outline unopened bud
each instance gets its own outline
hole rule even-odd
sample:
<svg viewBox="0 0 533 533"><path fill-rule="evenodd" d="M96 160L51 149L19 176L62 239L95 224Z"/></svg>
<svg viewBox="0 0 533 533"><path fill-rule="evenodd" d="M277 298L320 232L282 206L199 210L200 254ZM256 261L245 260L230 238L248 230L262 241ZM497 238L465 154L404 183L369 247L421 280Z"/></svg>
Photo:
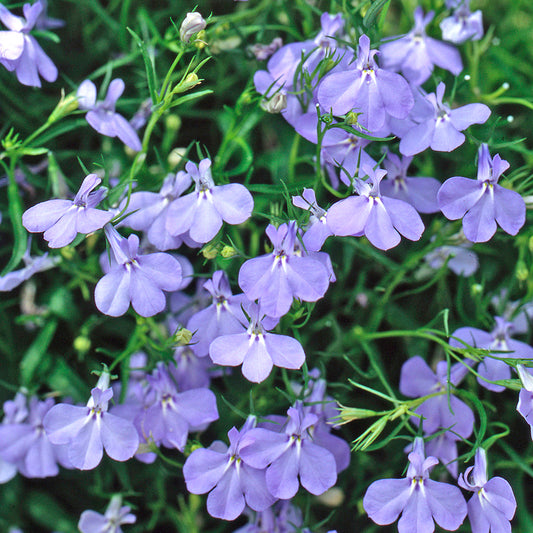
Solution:
<svg viewBox="0 0 533 533"><path fill-rule="evenodd" d="M338 487L332 487L324 493L318 496L318 500L324 505L331 507L336 507L340 506L343 502L345 498L344 492Z"/></svg>
<svg viewBox="0 0 533 533"><path fill-rule="evenodd" d="M91 347L91 343L90 339L85 336L82 335L75 338L73 344L74 348L78 353L83 354L87 353L90 349Z"/></svg>
<svg viewBox="0 0 533 533"><path fill-rule="evenodd" d="M191 331L185 328L181 328L175 332L173 336L174 343L179 346L184 346L190 344L193 334Z"/></svg>
<svg viewBox="0 0 533 533"><path fill-rule="evenodd" d="M526 265L525 265L524 261L518 261L516 268L516 276L519 281L527 281L529 278L529 272Z"/></svg>
<svg viewBox="0 0 533 533"><path fill-rule="evenodd" d="M171 168L174 168L178 166L183 160L187 152L187 149L183 147L177 147L179 148L174 148L170 153L167 159L168 162Z"/></svg>
<svg viewBox="0 0 533 533"><path fill-rule="evenodd" d="M269 113L275 114L279 113L287 107L287 100L286 95L280 92L276 92L272 97L267 99L265 98L262 99L260 105L263 110Z"/></svg>
<svg viewBox="0 0 533 533"><path fill-rule="evenodd" d="M179 33L181 41L185 43L189 43L192 36L196 34L205 29L206 25L206 21L199 12L187 13L186 18L182 22Z"/></svg>
<svg viewBox="0 0 533 533"><path fill-rule="evenodd" d="M174 114L169 114L165 119L165 124L168 130L177 131L181 126L182 122L181 119L178 115Z"/></svg>
<svg viewBox="0 0 533 533"><path fill-rule="evenodd" d="M202 249L202 253L205 258L209 260L213 259L218 255L219 251L217 246L208 244Z"/></svg>
<svg viewBox="0 0 533 533"><path fill-rule="evenodd" d="M353 125L358 123L358 116L362 113L358 113L350 111L350 112L346 114L345 121L345 123L349 125Z"/></svg>
<svg viewBox="0 0 533 533"><path fill-rule="evenodd" d="M222 248L221 252L221 256L224 258L229 258L233 257L237 255L237 251L232 246L226 245Z"/></svg>
<svg viewBox="0 0 533 533"><path fill-rule="evenodd" d="M62 88L61 93L61 97L59 102L48 118L48 123L54 122L68 115L72 112L78 109L78 99L74 93L68 94L66 97Z"/></svg>

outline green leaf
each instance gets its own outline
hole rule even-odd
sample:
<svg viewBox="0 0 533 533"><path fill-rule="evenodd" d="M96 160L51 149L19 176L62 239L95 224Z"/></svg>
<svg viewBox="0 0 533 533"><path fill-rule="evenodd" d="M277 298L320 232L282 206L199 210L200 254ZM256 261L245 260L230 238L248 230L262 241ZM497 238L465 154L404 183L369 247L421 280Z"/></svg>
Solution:
<svg viewBox="0 0 533 533"><path fill-rule="evenodd" d="M132 30L128 27L127 29L134 39L141 52L143 59L147 76L147 81L151 99L154 105L158 103L158 98L156 90L155 73L154 66L144 41Z"/></svg>
<svg viewBox="0 0 533 533"><path fill-rule="evenodd" d="M28 386L32 383L32 380L36 371L41 365L43 360L46 356L46 352L50 343L52 340L57 328L58 324L57 320L52 320L46 324L24 355L20 364L21 376L21 381L23 385Z"/></svg>
<svg viewBox="0 0 533 533"><path fill-rule="evenodd" d="M363 19L363 25L368 28L375 24L375 22L380 12L383 8L388 9L391 0L375 0L371 5L367 11Z"/></svg>

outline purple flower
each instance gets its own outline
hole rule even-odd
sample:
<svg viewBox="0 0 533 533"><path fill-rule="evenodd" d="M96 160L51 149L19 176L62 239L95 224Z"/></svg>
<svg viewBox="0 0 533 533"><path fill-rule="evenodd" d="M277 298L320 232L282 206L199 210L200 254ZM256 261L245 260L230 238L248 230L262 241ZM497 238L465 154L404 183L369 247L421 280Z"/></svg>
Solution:
<svg viewBox="0 0 533 533"><path fill-rule="evenodd" d="M419 240L424 230L424 225L417 211L410 204L398 199L382 196L380 192L380 183L387 171L379 169L374 170L369 167L364 166L362 170L368 177L367 181L358 178L353 184L358 196L351 196L332 205L328 211L327 220L329 226L335 235L344 236L348 235L359 236L365 235L372 244L378 248L386 250L398 245L401 239L400 234L411 240Z"/></svg>
<svg viewBox="0 0 533 533"><path fill-rule="evenodd" d="M48 253L38 257L32 257L30 254L30 247L28 244L28 248L22 258L25 265L22 269L10 272L4 276L0 276L0 292L7 292L12 290L32 277L36 273L48 270L56 266L60 261L60 257L48 257Z"/></svg>
<svg viewBox="0 0 533 533"><path fill-rule="evenodd" d="M255 56L257 60L261 61L267 59L279 49L283 46L283 40L279 37L275 37L270 44L262 44L258 43L250 46L249 51Z"/></svg>
<svg viewBox="0 0 533 533"><path fill-rule="evenodd" d="M29 402L29 410L25 412L28 417L14 416L7 416L0 428L0 455L1 459L16 466L21 474L29 478L41 478L55 476L59 473L58 463L68 468L72 468L62 449L52 444L46 434L43 427L43 419L54 404L54 400L50 398L44 401L39 401L36 397L32 397Z"/></svg>
<svg viewBox="0 0 533 533"><path fill-rule="evenodd" d="M487 468L486 451L482 448L477 448L474 466L467 469L458 479L459 486L466 490L474 492L474 494L468 502L468 516L472 529L472 533L495 533L511 533L510 521L514 516L516 509L516 501L510 484L504 479L500 477L493 477L487 481Z"/></svg>
<svg viewBox="0 0 533 533"><path fill-rule="evenodd" d="M233 296L226 273L220 270L215 272L212 279L205 282L202 287L212 296L212 304L196 313L188 320L187 329L194 333L191 345L192 350L200 357L208 355L210 345L217 337L241 332L246 321L241 307L248 299L242 294Z"/></svg>
<svg viewBox="0 0 533 533"><path fill-rule="evenodd" d="M305 188L301 196L293 196L292 201L293 205L310 212L310 218L303 237L303 243L307 251L314 252L320 250L327 237L333 234L327 223L325 210L318 206L316 199L316 195L314 189Z"/></svg>
<svg viewBox="0 0 533 533"><path fill-rule="evenodd" d="M533 377L528 369L527 369L522 365L517 365L517 370L523 386L519 394L519 399L517 407L517 411L521 414L530 426L531 432L531 437L533 440Z"/></svg>
<svg viewBox="0 0 533 533"><path fill-rule="evenodd" d="M456 274L461 276L468 277L472 275L479 267L479 261L477 255L470 248L473 244L468 242L462 233L451 244L438 247L427 254L424 259L431 269L440 269L446 263L447 267Z"/></svg>
<svg viewBox="0 0 533 533"><path fill-rule="evenodd" d="M277 432L262 428L252 429L246 436L241 452L241 456L244 462L255 468L266 469L266 483L269 491L274 497L282 499L291 499L299 489L299 478L302 486L315 496L323 493L335 484L337 477L337 471L335 457L330 451L314 442L312 434L312 430L318 419L317 415L307 412L303 407L300 401L293 407L289 408L287 422L280 427L281 431Z"/></svg>
<svg viewBox="0 0 533 533"><path fill-rule="evenodd" d="M121 115L115 112L116 103L126 87L122 79L113 79L109 85L107 93L104 101L96 101L97 91L95 84L89 80L84 80L79 87L77 91L77 96L80 109L87 110L86 119L90 126L100 134L111 137L118 137L122 142L135 151L140 151L142 148L141 142L135 130L127 120Z"/></svg>
<svg viewBox="0 0 533 533"><path fill-rule="evenodd" d="M213 367L211 360L207 357L198 357L189 346L179 346L174 352L174 362L169 364L169 371L176 383L178 390L183 391L199 388L208 388L211 381L211 377L215 377L210 371Z"/></svg>
<svg viewBox="0 0 533 533"><path fill-rule="evenodd" d="M478 10L473 13L470 11L469 0L463 0L456 8L452 16L448 17L441 21L440 26L442 33L442 38L447 41L457 44L461 44L468 40L480 40L484 34L482 18L482 12Z"/></svg>
<svg viewBox="0 0 533 533"><path fill-rule="evenodd" d="M44 8L42 1L38 1L32 5L28 3L23 6L24 18L14 16L5 6L0 4L0 20L11 31L0 31L0 63L9 71L15 70L20 83L30 86L41 87L40 76L47 81L52 82L56 80L58 75L57 69L51 60L42 49L34 37L30 35L30 31L34 28Z"/></svg>
<svg viewBox="0 0 533 533"><path fill-rule="evenodd" d="M409 465L405 479L384 479L373 482L367 490L363 500L363 507L373 521L380 525L387 525L394 522L402 515L398 523L398 533L432 533L434 529L434 520L442 529L454 531L462 524L467 512L467 505L459 489L449 484L434 481L429 478L430 469L439 462L436 458L430 456L426 458L424 452L424 442L422 438L416 437L413 447L413 451L409 454Z"/></svg>
<svg viewBox="0 0 533 533"><path fill-rule="evenodd" d="M374 58L377 50L370 50L370 40L366 35L362 35L359 41L358 54L355 67L345 71L332 73L326 76L318 88L318 102L327 111L331 110L334 115L343 115L353 110L359 114L358 123L364 128L372 132L379 130L383 127L386 121L387 115L401 119L406 118L414 104L413 94L406 80L400 75L378 67Z"/></svg>
<svg viewBox="0 0 533 533"><path fill-rule="evenodd" d="M89 470L95 468L102 460L104 447L108 456L117 461L125 461L131 458L137 450L139 443L137 431L131 422L108 412L109 402L113 396L113 391L109 386L109 373L104 373L99 380L96 387L92 389L90 398L85 407L66 404L55 405L44 417L43 424L49 439L54 444L68 444L68 458L74 467L83 470Z"/></svg>
<svg viewBox="0 0 533 533"><path fill-rule="evenodd" d="M504 361L507 357L528 359L533 358L533 347L510 338L512 324L500 317L495 317L496 325L491 333L475 328L467 327L460 328L451 334L450 346L464 349L466 344L478 348L490 350L478 367L478 383L485 388L494 392L502 392L506 388L501 385L490 383L486 380L495 381L511 379L511 367ZM501 351L510 353L492 353Z"/></svg>
<svg viewBox="0 0 533 533"><path fill-rule="evenodd" d="M235 533L308 533L309 529L302 530L303 522L302 511L287 500L280 500L270 507L261 512L253 513L256 515L250 517L250 523L233 532ZM335 533L331 531L327 533Z"/></svg>
<svg viewBox="0 0 533 533"><path fill-rule="evenodd" d="M144 393L145 405L139 412L135 419L136 426L143 437L165 447L174 448L183 451L186 443L189 431L205 429L211 422L218 419L218 414L215 395L208 388L198 388L180 392L164 364L161 361L151 375L147 376L147 388Z"/></svg>
<svg viewBox="0 0 533 533"><path fill-rule="evenodd" d="M239 273L239 285L248 298L252 301L258 299L263 312L272 317L281 317L289 311L293 298L313 302L323 297L329 285L329 274L321 262L308 256L298 256L295 252L296 228L295 222L281 224L277 229L271 224L265 230L274 247L273 253L247 260L242 266Z"/></svg>
<svg viewBox="0 0 533 533"><path fill-rule="evenodd" d="M203 159L198 166L189 161L186 165L186 172L195 183L195 191L172 201L167 214L166 229L171 235L176 236L182 235L188 231L192 239L199 243L206 243L213 239L222 226L223 221L233 225L240 224L247 220L251 215L253 208L253 199L247 188L240 184L231 184L215 186L211 173L211 160Z"/></svg>
<svg viewBox="0 0 533 533"><path fill-rule="evenodd" d="M415 26L409 33L401 37L381 45L380 49L383 61L383 68L401 71L408 81L416 85L421 85L429 78L435 65L449 71L456 76L462 71L463 66L459 52L452 46L434 39L427 36L425 29L434 17L434 12L430 11L425 17L422 7L418 6L414 12Z"/></svg>
<svg viewBox="0 0 533 533"><path fill-rule="evenodd" d="M214 339L209 348L209 354L214 363L221 365L236 366L242 364L242 370L244 377L250 381L257 383L266 379L274 366L291 369L299 369L305 361L305 353L300 343L295 339L289 336L272 334L266 330L274 328L273 320L263 317L259 307L256 303L244 304L244 309L250 317L250 323L248 328L245 332L221 336ZM270 324L262 324L263 320L270 322Z"/></svg>
<svg viewBox="0 0 533 533"><path fill-rule="evenodd" d="M439 211L439 207L437 203L437 193L441 185L439 181L431 177L407 177L407 171L413 157L400 157L390 151L383 163L383 165L387 171L387 179L380 182L380 189L383 195L389 197L401 200L410 204L420 213L434 213Z"/></svg>
<svg viewBox="0 0 533 533"><path fill-rule="evenodd" d="M130 506L122 506L122 500L120 495L116 495L112 497L104 515L91 510L84 511L79 519L78 527L81 533L122 533L121 525L128 524L132 524L136 522L136 516L130 513Z"/></svg>
<svg viewBox="0 0 533 533"><path fill-rule="evenodd" d="M451 220L463 219L463 230L466 237L473 242L485 242L492 238L497 228L497 223L507 234L516 235L525 222L526 205L523 199L519 193L500 186L497 182L502 173L509 169L509 163L501 158L498 153L491 159L487 144L481 144L478 153L478 169L477 180L473 180L460 176L450 178L442 185L438 193L438 201L441 210L446 217Z"/></svg>
<svg viewBox="0 0 533 533"><path fill-rule="evenodd" d="M419 407L413 411L422 417L422 430L426 436L431 435L442 429L450 429L444 435L447 437L433 439L428 444L428 453L431 444L432 449L431 454L442 461L453 476L457 478L457 456L456 441L470 436L473 430L474 416L470 407L451 393L447 393L449 384L456 387L468 372L468 367L460 362L453 365L450 369L450 382L448 382L448 366L446 361L440 361L437 365L437 370L435 374L420 356L415 356L406 361L402 366L400 380L400 392L408 397L417 398L431 395L439 392L443 394L426 399ZM417 427L420 422L420 417L413 416L411 420Z"/></svg>
<svg viewBox="0 0 533 533"><path fill-rule="evenodd" d="M76 237L78 233L88 234L100 229L113 218L113 214L96 208L106 194L107 190L104 186L96 191L93 190L102 182L96 174L89 174L83 181L81 187L73 200L54 199L37 204L26 211L22 217L22 223L27 230L33 233L44 232L43 236L51 248L61 248L71 243Z"/></svg>
<svg viewBox="0 0 533 533"><path fill-rule="evenodd" d="M42 10L37 19L35 26L36 29L42 29L46 30L51 29L56 29L65 26L65 21L60 19L52 18L47 16L48 2L47 0L38 0L42 6Z"/></svg>
<svg viewBox="0 0 533 533"><path fill-rule="evenodd" d="M127 205L127 199L123 200L119 208L121 210L127 206L126 217L122 224L137 231L145 231L148 242L161 251L179 248L183 241L183 235L171 236L166 228L170 204L182 194L191 184L191 176L184 171L180 171L175 175L170 174L165 179L159 192L132 192Z"/></svg>
<svg viewBox="0 0 533 533"><path fill-rule="evenodd" d="M255 417L249 417L240 432L234 426L228 433L230 444L229 448L218 440L208 448L202 448L194 450L184 463L183 472L187 488L192 494L203 494L209 492L207 500L207 510L212 517L228 520L235 520L243 511L246 504L255 511L263 511L272 505L276 499L269 493L266 485L264 469L258 469L248 465L241 459L240 452L247 441L246 435L256 424Z"/></svg>
<svg viewBox="0 0 533 533"><path fill-rule="evenodd" d="M452 151L464 142L465 136L461 132L473 124L483 124L490 115L490 110L486 105L478 103L469 104L452 110L442 100L446 87L442 81L437 87L436 93L426 94L425 98L430 105L424 115L417 117L418 124L408 130L401 139L399 149L403 155L410 156L420 153L429 147L435 151L443 151L448 152Z"/></svg>
<svg viewBox="0 0 533 533"><path fill-rule="evenodd" d="M103 276L97 284L95 290L95 302L98 309L103 313L110 316L121 316L128 310L130 303L138 314L145 317L152 316L160 312L165 308L166 300L163 291L170 291L177 290L182 282L180 263L171 255L164 253L156 253L143 255L139 253L139 238L135 235L131 235L126 239L120 236L111 225L106 225L105 232L113 255L116 262L111 267L108 273Z"/></svg>

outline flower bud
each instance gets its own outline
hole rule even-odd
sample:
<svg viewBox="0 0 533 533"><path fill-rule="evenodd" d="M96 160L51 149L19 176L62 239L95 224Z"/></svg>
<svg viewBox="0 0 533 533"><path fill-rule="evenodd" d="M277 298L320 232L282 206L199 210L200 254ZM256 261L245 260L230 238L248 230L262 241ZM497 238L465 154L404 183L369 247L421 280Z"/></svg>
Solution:
<svg viewBox="0 0 533 533"><path fill-rule="evenodd" d="M206 22L200 13L196 12L191 12L193 13L188 13L181 25L179 34L181 41L185 43L189 43L192 36L203 30L206 26Z"/></svg>
<svg viewBox="0 0 533 533"><path fill-rule="evenodd" d="M232 246L226 245L222 248L221 252L221 256L224 258L229 258L233 257L237 255L237 251Z"/></svg>
<svg viewBox="0 0 533 533"><path fill-rule="evenodd" d="M287 100L286 95L280 92L276 92L272 97L267 99L263 98L260 104L261 108L266 112L274 114L279 113L287 107Z"/></svg>

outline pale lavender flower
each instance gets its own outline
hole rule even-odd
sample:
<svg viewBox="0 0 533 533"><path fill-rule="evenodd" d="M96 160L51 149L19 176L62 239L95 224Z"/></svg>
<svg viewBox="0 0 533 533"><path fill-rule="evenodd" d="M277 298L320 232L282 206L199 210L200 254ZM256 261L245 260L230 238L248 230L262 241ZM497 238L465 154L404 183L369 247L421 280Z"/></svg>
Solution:
<svg viewBox="0 0 533 533"><path fill-rule="evenodd" d="M416 85L421 85L429 78L435 65L449 71L456 76L462 71L463 66L460 54L455 47L427 36L425 28L430 23L434 16L434 12L430 11L425 17L422 7L418 6L414 12L415 26L408 34L382 44L380 48L383 65L383 68L401 71L408 81Z"/></svg>
<svg viewBox="0 0 533 533"><path fill-rule="evenodd" d="M264 469L255 468L244 462L240 455L240 451L247 441L246 435L256 424L256 417L250 416L239 432L234 426L228 434L230 444L229 448L220 441L216 441L208 448L195 449L187 459L183 467L183 472L187 488L192 494L203 494L209 492L207 500L207 510L212 517L228 520L235 520L243 511L246 504L255 511L263 511L274 503L275 499L269 492L266 485Z"/></svg>
<svg viewBox="0 0 533 533"><path fill-rule="evenodd" d="M25 281L31 278L34 274L48 270L56 266L60 261L60 257L48 257L48 253L38 257L32 257L30 254L30 247L28 243L28 247L22 258L25 265L22 269L10 272L4 276L0 276L0 292L7 292L12 290Z"/></svg>
<svg viewBox="0 0 533 533"><path fill-rule="evenodd" d="M109 375L106 371L100 378L96 387L92 389L90 398L85 407L66 404L57 404L44 416L43 425L50 441L54 444L63 444L68 445L68 457L73 467L83 470L89 470L94 468L101 462L104 448L108 456L117 461L125 461L131 458L136 453L139 443L137 431L131 422L108 412L109 402L113 396L113 391L109 386Z"/></svg>
<svg viewBox="0 0 533 533"><path fill-rule="evenodd" d="M142 255L139 251L139 238L135 235L131 235L126 239L120 236L111 225L106 225L105 231L115 262L107 273L98 282L95 289L95 302L97 307L101 312L110 316L121 316L128 310L130 303L135 311L142 316L152 316L164 310L166 301L163 291L173 291L178 289L182 283L181 268L180 264L171 254L157 253Z"/></svg>
<svg viewBox="0 0 533 533"><path fill-rule="evenodd" d="M486 451L480 447L476 451L474 466L468 468L458 479L459 486L474 493L468 503L468 516L472 529L472 533L494 533L511 533L511 522L516 510L516 502L511 485L504 479L500 477L487 478L487 466Z"/></svg>
<svg viewBox="0 0 533 533"><path fill-rule="evenodd" d="M407 177L407 171L409 166L412 161L412 157L400 157L390 151L383 162L383 165L387 171L386 179L379 184L382 195L401 200L410 204L420 213L434 213L439 211L439 207L437 201L437 193L440 187L441 183L433 177Z"/></svg>
<svg viewBox="0 0 533 533"><path fill-rule="evenodd" d="M41 87L41 81L39 75L47 81L52 82L57 79L58 71L52 61L45 53L30 32L35 26L44 8L42 1L38 1L32 5L28 3L23 6L24 18L14 16L5 6L0 4L0 20L11 31L0 31L0 63L10 71L14 70L20 83L30 86Z"/></svg>
<svg viewBox="0 0 533 533"><path fill-rule="evenodd" d="M212 422L218 419L218 414L215 395L208 388L198 388L180 392L164 364L160 361L152 374L146 377L148 386L144 398L145 405L135 418L135 424L140 434L147 440L153 440L156 444L183 451L186 443L189 431L203 430Z"/></svg>
<svg viewBox="0 0 533 533"><path fill-rule="evenodd" d="M485 104L475 103L452 109L442 101L445 90L445 84L440 81L435 93L428 94L424 97L431 106L426 108L425 115L417 117L417 125L409 129L401 139L399 149L403 155L410 156L420 153L430 146L431 150L450 152L465 142L465 136L461 132L473 124L483 124L490 115L490 110Z"/></svg>
<svg viewBox="0 0 533 533"><path fill-rule="evenodd" d="M101 183L101 179L95 174L89 174L83 181L78 192L73 200L55 199L42 202L32 207L25 212L22 217L23 226L30 232L35 233L44 232L43 236L51 248L61 248L71 243L76 237L78 233L87 234L100 229L113 218L113 214L96 208L108 192L105 187L94 190Z"/></svg>
<svg viewBox="0 0 533 533"><path fill-rule="evenodd" d="M362 35L359 41L358 54L355 67L344 71L328 74L318 87L318 103L327 111L331 110L334 115L343 115L353 110L359 114L358 123L366 129L372 132L379 130L385 125L387 116L403 119L407 117L414 104L413 94L406 80L400 75L378 67L374 58L377 50L370 50L370 40L366 35Z"/></svg>
<svg viewBox="0 0 533 533"><path fill-rule="evenodd" d="M477 371L479 375L478 384L494 392L502 392L506 388L501 385L490 383L486 380L495 381L511 379L511 367L505 362L505 358L533 359L533 348L527 344L510 338L512 324L500 317L495 317L496 325L491 333L476 328L466 327L460 328L452 333L450 341L450 346L463 349L468 345L478 348L490 350L479 365ZM502 351L507 353L493 353Z"/></svg>
<svg viewBox="0 0 533 533"><path fill-rule="evenodd" d="M266 469L266 483L269 491L274 497L282 499L291 499L299 489L299 480L304 488L314 495L318 495L323 493L334 485L337 479L337 469L334 455L327 449L314 441L313 434L313 428L318 420L317 415L307 412L301 402L297 402L294 407L289 408L287 421L280 427L280 433L266 428L254 428L247 435L241 451L241 456L244 462L255 468Z"/></svg>
<svg viewBox="0 0 533 533"><path fill-rule="evenodd" d="M144 231L149 243L161 251L179 248L183 241L183 235L171 236L166 228L170 204L182 194L191 185L191 178L188 173L181 171L175 175L171 174L166 177L159 192L133 192L129 199L125 198L119 206L120 211L126 208L126 217L121 225L129 227L137 231Z"/></svg>
<svg viewBox="0 0 533 533"><path fill-rule="evenodd" d="M116 102L120 98L125 88L124 80L118 78L111 81L104 101L97 101L97 90L95 84L89 80L84 80L79 87L77 91L77 96L80 109L87 110L86 119L90 126L100 134L111 137L118 137L122 142L135 151L140 151L142 148L141 142L135 130L127 120L121 115L115 111Z"/></svg>
<svg viewBox="0 0 533 533"><path fill-rule="evenodd" d="M198 12L189 12L186 16L181 25L179 32L180 40L185 43L189 43L192 36L196 34L205 29L207 24L205 20L202 15Z"/></svg>
<svg viewBox="0 0 533 533"><path fill-rule="evenodd" d="M523 388L520 390L517 410L523 417L530 426L532 441L533 439L533 377L530 369L526 369L523 365L517 365L517 370L522 383Z"/></svg>
<svg viewBox="0 0 533 533"><path fill-rule="evenodd" d="M250 318L248 327L245 331L245 326L241 325L241 333L219 336L210 343L209 354L214 363L221 365L236 366L242 364L242 372L245 378L252 382L258 383L266 379L274 366L291 369L299 369L305 361L305 353L300 343L292 337L270 333L268 330L274 327L273 320L263 316L258 305L250 302L242 305Z"/></svg>
<svg viewBox="0 0 533 533"><path fill-rule="evenodd" d="M14 399L4 402L3 406L4 418L0 427L1 430L2 425L22 424L26 421L29 413L27 406L26 395L18 391ZM5 461L0 454L0 484L6 483L14 477L17 473L17 465L14 463L9 461Z"/></svg>
<svg viewBox="0 0 533 533"><path fill-rule="evenodd" d="M249 48L250 52L256 57L256 59L261 61L267 59L279 49L283 46L283 40L279 37L275 37L270 44L262 44L258 43L253 45Z"/></svg>
<svg viewBox="0 0 533 533"><path fill-rule="evenodd" d="M358 179L354 180L354 187L359 196L351 196L332 205L327 214L327 222L334 234L340 236L360 236L364 234L373 245L383 250L387 250L399 244L401 239L400 234L412 241L419 240L424 230L424 225L419 215L413 206L401 200L380 195L380 183L387 172L381 169L374 169L364 166L362 170L369 178L365 181Z"/></svg>
<svg viewBox="0 0 533 533"><path fill-rule="evenodd" d="M478 167L477 180L458 176L450 178L442 185L438 193L438 200L441 211L449 220L463 219L463 230L466 238L473 242L485 242L491 239L496 231L498 224L507 234L516 235L525 222L526 208L524 200L518 192L500 186L497 182L499 178L509 167L509 163L501 158L498 153L491 159L487 144L481 144L478 153Z"/></svg>
<svg viewBox="0 0 533 533"><path fill-rule="evenodd" d="M132 510L129 506L122 506L122 499L120 495L116 495L112 497L104 515L92 510L88 510L83 512L78 523L78 527L81 533L122 533L121 525L136 523L136 516L129 512Z"/></svg>
<svg viewBox="0 0 533 533"><path fill-rule="evenodd" d="M292 202L295 206L310 212L310 217L303 238L303 243L307 251L312 252L319 251L327 237L333 234L327 223L325 210L318 206L316 199L316 195L314 189L304 188L301 196L292 196Z"/></svg>
<svg viewBox="0 0 533 533"><path fill-rule="evenodd" d="M274 247L273 253L247 260L242 266L239 273L239 285L248 298L252 301L258 299L263 312L272 317L281 317L289 311L294 298L313 302L323 297L329 285L329 274L321 262L309 256L299 256L295 254L296 227L295 222L281 224L277 230L272 224L267 227L266 232Z"/></svg>
<svg viewBox="0 0 533 533"><path fill-rule="evenodd" d="M442 33L442 38L447 41L457 44L461 44L469 40L480 40L484 34L482 18L482 12L478 10L472 13L469 6L469 0L462 0L456 8L452 15L441 21L440 26Z"/></svg>
<svg viewBox="0 0 533 533"><path fill-rule="evenodd" d="M430 456L426 458L424 451L424 442L422 438L416 437L413 447L413 451L409 454L409 465L406 477L402 479L384 479L373 482L366 491L363 501L363 507L373 521L380 525L387 525L396 521L401 514L398 524L398 533L432 533L434 529L434 521L445 530L454 531L462 524L467 513L467 505L459 489L449 484L435 481L429 479L429 473L432 467L438 464L438 459Z"/></svg>
<svg viewBox="0 0 533 533"><path fill-rule="evenodd" d="M9 413L8 405L4 404L4 408L6 412L6 417L0 427L0 458L10 464L14 465L23 476L30 478L42 478L55 476L59 473L58 462L64 467L72 468L63 450L50 442L43 428L42 422L44 417L54 404L54 400L50 398L44 401L39 401L35 396L29 399L29 409L21 411L17 409L18 413Z"/></svg>
<svg viewBox="0 0 533 533"><path fill-rule="evenodd" d="M48 17L47 13L48 5L48 0L39 0L42 6L42 10L36 21L35 26L36 29L45 29L43 30L56 29L62 27L66 24L64 20Z"/></svg>
<svg viewBox="0 0 533 533"><path fill-rule="evenodd" d="M247 220L251 215L254 206L252 195L243 185L237 183L215 186L211 173L211 160L203 159L198 166L189 161L185 168L187 173L195 184L195 191L172 201L167 214L166 229L173 236L184 235L187 231L193 240L199 243L206 243L213 239L222 226L223 221L233 225L240 224Z"/></svg>
<svg viewBox="0 0 533 533"><path fill-rule="evenodd" d="M187 321L187 329L195 334L190 345L192 349L200 358L208 355L210 345L218 336L239 333L247 322L241 307L247 300L244 294L232 295L228 278L224 271L219 270L214 273L212 278L204 283L203 287L212 297L212 304L196 313Z"/></svg>
<svg viewBox="0 0 533 533"><path fill-rule="evenodd" d="M436 248L427 254L424 259L431 269L440 269L444 264L457 275L468 277L472 275L479 267L479 261L476 253L471 250L472 243L468 242L462 233L451 243Z"/></svg>
<svg viewBox="0 0 533 533"><path fill-rule="evenodd" d="M448 394L448 386L456 387L468 372L468 367L460 362L453 365L450 369L450 379L448 383L448 366L446 361L439 361L435 374L420 356L413 356L402 365L399 388L401 393L408 397L417 398L431 395L442 391L441 395L429 398L413 411L422 417L422 430L426 436L432 435L440 430L446 429L451 430L428 442L428 452L442 461L453 476L457 478L457 454L456 441L462 438L466 439L472 434L474 422L474 414L468 405L454 395L452 389ZM411 420L416 427L420 424L420 418L414 415Z"/></svg>
<svg viewBox="0 0 533 533"><path fill-rule="evenodd" d="M215 377L211 371L214 367L209 357L198 357L193 351L190 346L181 346L175 349L173 358L174 362L170 363L168 369L175 381L177 385L178 390L183 391L199 388L208 388L211 381L211 377Z"/></svg>
<svg viewBox="0 0 533 533"><path fill-rule="evenodd" d="M301 509L294 506L289 500L280 500L264 511L254 513L255 516L250 516L250 523L233 532L235 533L305 533L309 530L302 530L303 522L303 515Z"/></svg>

